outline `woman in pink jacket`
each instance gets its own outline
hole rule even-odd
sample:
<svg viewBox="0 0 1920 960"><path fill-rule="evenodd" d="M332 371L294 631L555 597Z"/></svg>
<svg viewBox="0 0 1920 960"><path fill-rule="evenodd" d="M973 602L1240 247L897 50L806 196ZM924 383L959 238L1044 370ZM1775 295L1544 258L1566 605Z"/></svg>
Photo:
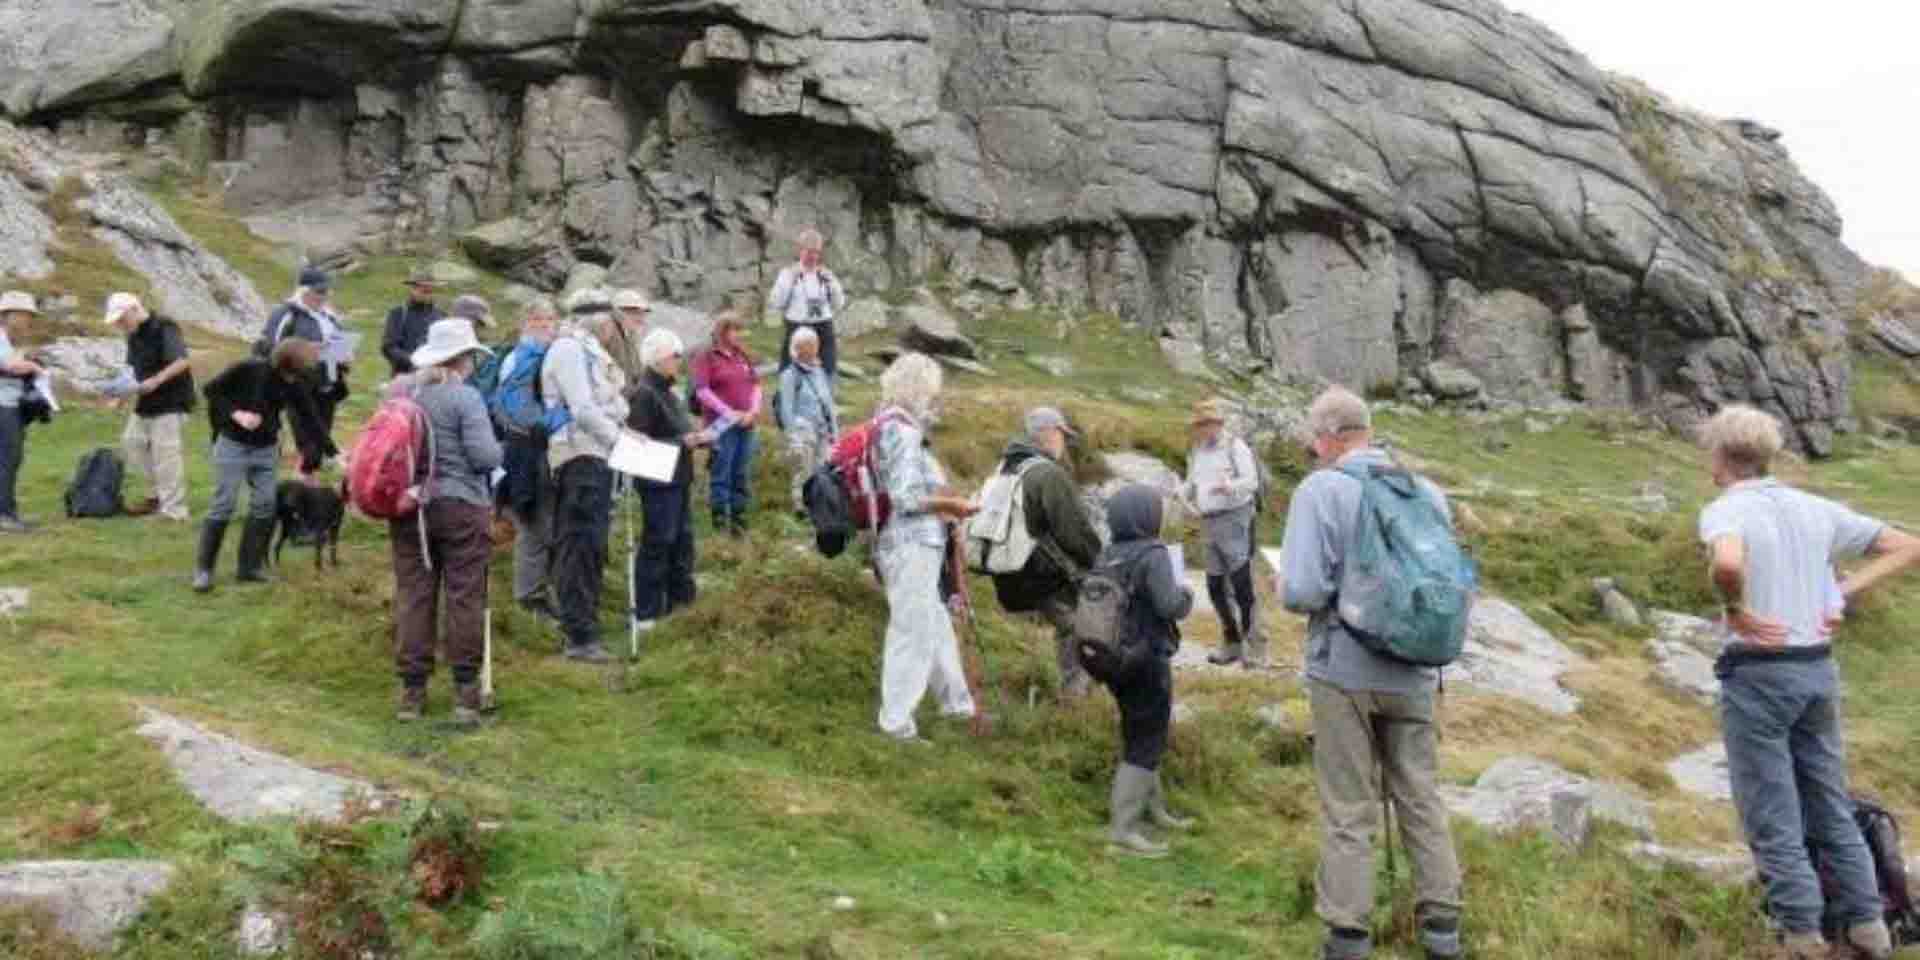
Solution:
<svg viewBox="0 0 1920 960"><path fill-rule="evenodd" d="M753 360L740 338L745 324L739 314L729 309L716 315L711 347L694 366L694 387L697 407L713 440L710 466L710 504L714 529L743 537L749 505L751 469L756 445L755 429L761 412L762 392Z"/></svg>

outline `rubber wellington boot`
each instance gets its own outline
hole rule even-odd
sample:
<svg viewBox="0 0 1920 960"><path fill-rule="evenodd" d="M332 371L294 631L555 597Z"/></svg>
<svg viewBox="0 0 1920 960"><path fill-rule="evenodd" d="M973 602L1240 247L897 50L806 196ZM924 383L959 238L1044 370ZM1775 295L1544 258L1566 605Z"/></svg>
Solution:
<svg viewBox="0 0 1920 960"><path fill-rule="evenodd" d="M265 583L269 580L265 568L275 522L274 518L248 519L242 531L242 538L239 545L236 580L245 583Z"/></svg>
<svg viewBox="0 0 1920 960"><path fill-rule="evenodd" d="M1149 815L1154 824L1164 829L1183 832L1191 830L1195 825L1195 819L1188 817L1181 817L1173 813L1167 806L1163 782L1159 771L1154 771L1148 806Z"/></svg>
<svg viewBox="0 0 1920 960"><path fill-rule="evenodd" d="M202 523L196 555L196 562L192 585L194 592L205 593L213 589L214 570L227 527L226 521L207 520Z"/></svg>
<svg viewBox="0 0 1920 960"><path fill-rule="evenodd" d="M1141 821L1146 814L1153 787L1154 772L1129 764L1121 764L1115 772L1110 800L1111 816L1108 854L1153 859L1168 856L1169 849L1166 845L1154 842L1141 832Z"/></svg>

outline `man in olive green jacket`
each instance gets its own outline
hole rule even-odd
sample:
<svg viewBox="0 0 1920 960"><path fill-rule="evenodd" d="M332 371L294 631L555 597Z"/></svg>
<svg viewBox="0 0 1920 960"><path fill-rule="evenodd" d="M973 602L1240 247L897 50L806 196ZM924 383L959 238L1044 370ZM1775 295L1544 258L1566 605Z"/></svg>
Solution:
<svg viewBox="0 0 1920 960"><path fill-rule="evenodd" d="M1069 440L1074 434L1065 416L1055 408L1044 407L1031 410L1025 417L1026 435L1009 443L998 469L1003 472L1019 472L1033 460L1021 483L1027 528L1037 544L1033 556L1019 573L994 576L996 594L1003 607L1010 613L1037 613L1055 628L1062 696L1076 698L1087 694L1091 682L1080 663L1069 625L1077 600L1077 580L1097 559L1102 545L1071 474L1064 465Z"/></svg>

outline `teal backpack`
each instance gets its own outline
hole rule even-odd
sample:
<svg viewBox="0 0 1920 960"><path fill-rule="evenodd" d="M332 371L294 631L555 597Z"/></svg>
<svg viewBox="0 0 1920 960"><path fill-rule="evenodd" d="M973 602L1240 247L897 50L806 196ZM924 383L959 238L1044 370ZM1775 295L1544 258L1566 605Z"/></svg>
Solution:
<svg viewBox="0 0 1920 960"><path fill-rule="evenodd" d="M1414 474L1396 466L1353 464L1339 468L1362 483L1362 500L1354 534L1345 556L1337 600L1340 622L1357 641L1376 654L1416 666L1439 667L1452 663L1462 654L1477 577L1474 563L1456 541L1447 515L1422 489Z"/></svg>

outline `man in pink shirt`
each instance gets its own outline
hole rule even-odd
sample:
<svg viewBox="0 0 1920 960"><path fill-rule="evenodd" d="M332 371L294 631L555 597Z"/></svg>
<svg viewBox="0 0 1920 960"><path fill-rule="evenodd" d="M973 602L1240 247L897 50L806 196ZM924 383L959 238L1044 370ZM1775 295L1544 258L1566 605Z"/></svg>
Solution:
<svg viewBox="0 0 1920 960"><path fill-rule="evenodd" d="M694 366L694 388L700 414L713 439L710 466L710 502L714 529L744 537L749 504L751 467L755 450L755 430L761 411L762 392L754 363L740 337L745 323L737 312L728 309L716 315L711 347Z"/></svg>

